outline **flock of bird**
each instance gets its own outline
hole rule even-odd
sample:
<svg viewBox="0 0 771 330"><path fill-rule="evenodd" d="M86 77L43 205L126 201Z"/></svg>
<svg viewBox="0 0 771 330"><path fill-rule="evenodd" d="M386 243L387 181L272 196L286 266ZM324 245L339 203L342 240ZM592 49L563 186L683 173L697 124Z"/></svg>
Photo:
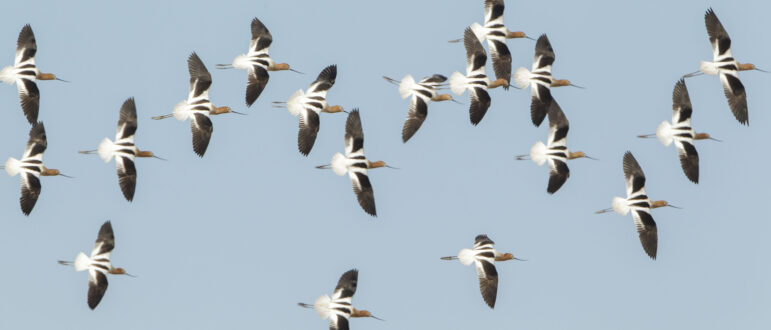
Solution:
<svg viewBox="0 0 771 330"><path fill-rule="evenodd" d="M582 88L564 79L555 79L551 72L555 54L546 34L536 40L532 70L520 67L514 72L512 85L512 58L505 39L516 38L533 39L522 32L512 32L503 24L504 0L485 0L485 24L474 23L465 30L462 40L466 50L466 73L453 72L450 78L437 74L418 80L407 74L401 81L384 76L385 80L398 86L399 96L411 99L401 138L405 144L416 134L426 119L429 102L456 101L450 94L440 94L439 90L448 88L456 96L468 92L470 123L477 126L491 106L490 88L531 88L531 122L538 127L548 117L549 129L547 143L537 142L528 154L516 156L517 160L531 160L538 165L549 164L547 192L554 195L565 183L571 174L566 161L578 158L592 158L580 151L570 151L567 146L568 119L551 91L551 87L570 86ZM333 155L329 164L316 167L331 170L338 175L348 175L359 204L366 213L376 217L375 197L367 170L388 166L384 161L371 161L365 156L362 120L359 109L347 110L327 102L327 94L334 85L337 75L337 65L330 65L323 69L306 90L299 89L284 102L273 102L274 107L287 109L291 115L299 117L297 144L300 153L306 157L314 146L320 127L320 113L347 112L344 138L345 152ZM720 79L731 111L740 123L748 125L747 92L738 77L738 71L758 69L753 64L736 62L731 53L731 40L714 12L710 8L705 15L706 27L713 50L713 61L701 61L699 71L684 75L674 86L672 122L663 121L654 134L640 135L642 139L655 136L666 146L675 143L685 176L694 183L699 182L699 158L693 140L714 139L705 133L695 133L691 125L693 110L684 79L702 74L717 75ZM28 142L20 160L10 157L2 168L11 176L21 175L20 209L26 216L31 213L41 193L40 176L65 176L57 170L47 168L42 161L47 144L44 124L38 120L40 96L36 80L61 80L52 74L40 72L35 64L36 42L30 25L25 25L19 35L14 65L0 70L0 81L17 85L22 111L31 125ZM173 117L181 121L190 120L193 151L200 157L204 156L213 133L212 115L239 113L226 106L215 106L208 97L213 77L195 52L187 60L190 77L188 98L178 103L170 114L152 117L158 120ZM84 154L98 154L106 163L115 158L119 186L126 200L133 201L137 180L136 157L158 157L135 146L134 137L137 131L137 109L133 98L128 98L120 108L115 141L105 137L95 150L79 151ZM630 151L623 154L623 169L626 185L626 198L614 197L610 208L596 212L603 213L612 210L621 215L631 213L644 251L654 260L657 254L657 228L650 209L671 205L665 201L651 201L645 191L645 177L642 168ZM245 102L249 107L259 98L269 81L271 71L293 70L287 63L277 63L268 55L273 36L258 18L254 18L251 24L252 37L247 53L237 56L231 64L217 64L218 69L236 68L247 71ZM65 261L61 263L89 273L88 306L94 310L107 290L107 274L128 274L121 268L114 268L109 259L115 243L111 222L102 225L90 256L80 252L73 262ZM491 309L495 306L499 278L494 263L518 258L509 253L501 253L494 249L494 243L487 235L478 235L472 249L463 249L455 256L440 258L444 260L458 260L465 265L475 264L482 298ZM358 270L349 270L341 276L332 296L323 295L312 304L299 304L313 309L324 319L329 319L331 329L348 329L351 317L374 317L369 311L355 309L351 302L358 283ZM496 80L486 75L487 53L482 44L486 39Z"/></svg>

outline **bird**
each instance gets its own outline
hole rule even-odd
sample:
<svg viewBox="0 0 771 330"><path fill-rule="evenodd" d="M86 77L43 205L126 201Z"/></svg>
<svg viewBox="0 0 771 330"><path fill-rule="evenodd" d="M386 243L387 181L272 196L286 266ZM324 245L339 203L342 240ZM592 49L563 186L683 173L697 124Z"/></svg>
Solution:
<svg viewBox="0 0 771 330"><path fill-rule="evenodd" d="M627 198L615 197L612 202L612 207L594 212L599 214L608 212L612 210L623 216L631 212L643 249L650 258L655 260L657 255L657 244L658 240L656 224L650 212L650 209L667 206L675 208L679 208L663 200L651 201L647 195L645 189L645 176L639 164L631 152L627 151L623 157L623 170L625 175L626 183Z"/></svg>
<svg viewBox="0 0 771 330"><path fill-rule="evenodd" d="M365 212L376 217L376 211L374 195L372 186L368 176L367 170L382 167L390 167L383 161L369 161L364 155L364 137L358 108L354 108L349 114L346 122L345 135L345 155L337 153L333 156L330 164L317 166L318 169L332 169L339 177L348 173L355 193L360 205Z"/></svg>
<svg viewBox="0 0 771 330"><path fill-rule="evenodd" d="M337 65L330 65L321 71L316 80L312 82L307 91L298 90L285 102L273 102L274 108L287 108L290 113L295 116L299 116L298 145L298 150L303 156L307 156L311 151L314 145L320 126L320 118L319 116L321 112L332 113L345 112L343 108L339 105L331 106L326 102L326 95L329 90L334 85L337 74Z"/></svg>
<svg viewBox="0 0 771 330"><path fill-rule="evenodd" d="M369 317L383 321L383 320L374 316L367 310L358 310L352 306L352 298L356 291L358 279L358 270L352 269L343 274L340 278L336 287L331 297L325 294L316 299L315 304L298 303L299 306L306 308L313 308L322 319L330 319L330 330L349 330L349 319L352 317Z"/></svg>
<svg viewBox="0 0 771 330"><path fill-rule="evenodd" d="M678 153L682 169L687 178L694 183L699 183L699 156L693 142L696 140L708 139L719 141L713 138L707 133L695 133L691 126L691 118L693 110L686 85L684 79L681 78L675 85L672 96L673 104L672 108L673 110L672 123L664 121L659 125L655 134L637 135L641 138L648 138L655 135L663 145L668 146L674 142L676 148Z"/></svg>
<svg viewBox="0 0 771 330"><path fill-rule="evenodd" d="M40 93L35 81L38 80L57 80L67 82L50 73L42 73L36 66L34 56L35 58L37 48L34 34L30 25L26 24L22 29L17 40L17 49L13 66L7 66L0 70L0 80L8 84L16 84L20 99L22 109L28 121L32 125L36 125L38 117L40 100Z"/></svg>
<svg viewBox="0 0 771 330"><path fill-rule="evenodd" d="M548 111L552 98L550 87L571 86L579 88L584 88L573 84L568 80L565 79L555 80L551 73L551 68L555 58L555 54L546 34L542 34L536 42L534 59L531 72L523 67L518 68L514 74L515 84L522 89L531 86L531 117L532 121L535 126L540 126Z"/></svg>
<svg viewBox="0 0 771 330"><path fill-rule="evenodd" d="M498 285L498 274L494 264L495 261L517 260L523 261L525 260L516 258L510 253L501 253L494 249L494 243L486 234L481 234L475 237L474 249L462 249L457 256L449 256L440 258L443 260L459 260L462 264L467 266L474 262L479 280L480 291L485 302L491 309L494 308L496 302Z"/></svg>
<svg viewBox="0 0 771 330"><path fill-rule="evenodd" d="M21 191L20 204L22 212L27 216L30 214L36 203L41 192L41 183L39 179L40 176L60 176L72 178L61 173L56 169L50 169L43 165L43 154L47 147L47 139L44 126L42 122L38 122L30 129L28 142L21 160L18 160L12 157L7 160L4 166L0 166L0 169L5 169L9 176L21 175Z"/></svg>
<svg viewBox="0 0 771 330"><path fill-rule="evenodd" d="M582 151L570 152L566 145L566 139L569 128L569 122L555 99L550 104L548 112L549 124L549 136L546 145L539 141L532 146L529 155L522 155L516 156L516 160L523 160L530 159L541 167L548 160L550 172L550 176L547 188L548 193L553 194L560 189L569 177L570 173L567 163L568 159L584 158L595 159L588 156Z"/></svg>
<svg viewBox="0 0 771 330"><path fill-rule="evenodd" d="M117 268L113 267L110 261L110 255L115 245L113 229L110 221L106 221L100 228L94 247L89 257L82 252L78 253L74 261L65 261L59 260L57 263L68 266L73 266L77 272L87 270L89 275L89 288L87 298L87 302L90 309L95 309L102 299L108 286L107 274L120 275L135 276L127 273L123 268Z"/></svg>
<svg viewBox="0 0 771 330"><path fill-rule="evenodd" d="M399 82L391 78L384 76L385 80L399 86L399 92L402 99L410 97L410 104L409 111L402 130L402 137L403 143L406 143L417 131L426 119L428 104L431 101L439 102L449 100L453 101L451 94L438 94L437 91L447 79L445 76L438 74L423 78L420 82L416 83L413 77L408 74Z"/></svg>
<svg viewBox="0 0 771 330"><path fill-rule="evenodd" d="M503 15L505 7L503 0L485 0L485 16L484 27L475 21L470 27L480 42L487 40L488 48L492 57L493 69L497 79L502 79L506 80L507 84L501 87L508 89L511 76L511 66L512 61L511 54L506 44L506 39L521 38L533 39L527 36L524 32L518 31L512 32L503 24ZM450 40L450 42L458 42L463 39Z"/></svg>
<svg viewBox="0 0 771 330"><path fill-rule="evenodd" d="M157 120L173 117L181 121L189 119L191 123L192 141L194 151L199 157L203 157L209 144L213 131L213 124L209 115L216 115L226 113L244 114L232 110L227 106L217 107L212 104L209 99L209 92L212 82L211 76L203 63L197 54L194 52L188 58L188 68L190 76L190 91L187 99L178 103L174 108L172 114L157 116L151 118Z"/></svg>
<svg viewBox="0 0 771 330"><path fill-rule="evenodd" d="M96 150L79 151L79 153L86 154L90 154L97 153L107 164L114 156L116 161L117 173L121 190L126 200L132 202L135 191L137 174L134 161L135 157L152 157L164 160L155 155L150 151L143 151L138 149L134 143L134 138L137 128L137 118L135 101L133 97L125 100L120 109L120 116L117 127L115 142L105 137Z"/></svg>
<svg viewBox="0 0 771 330"><path fill-rule="evenodd" d="M695 72L684 75L684 77L691 77L703 74L712 75L718 75L723 86L724 92L730 108L737 121L745 125L749 125L746 91L744 86L738 77L738 71L751 70L766 72L757 68L754 64L748 63L740 63L732 56L731 49L731 40L729 36L713 10L710 7L705 14L705 22L706 28L713 51L713 61L700 61L700 70Z"/></svg>
<svg viewBox="0 0 771 330"><path fill-rule="evenodd" d="M249 108L256 101L266 86L269 80L269 71L275 71L288 70L298 72L290 68L289 64L285 63L275 63L269 56L269 48L272 42L272 35L261 21L255 17L251 23L251 40L247 54L242 54L236 57L231 64L217 64L217 69L228 69L232 68L248 70L248 79L245 97L246 104Z"/></svg>
<svg viewBox="0 0 771 330"><path fill-rule="evenodd" d="M468 89L470 98L470 106L469 111L471 124L476 125L482 120L491 104L491 98L486 90L506 85L508 87L508 80L501 78L491 82L485 73L485 66L487 57L484 49L478 39L470 28L466 28L464 35L464 41L467 63L465 76L457 71L452 74L449 80L449 84L451 91L457 95L462 95L464 91Z"/></svg>

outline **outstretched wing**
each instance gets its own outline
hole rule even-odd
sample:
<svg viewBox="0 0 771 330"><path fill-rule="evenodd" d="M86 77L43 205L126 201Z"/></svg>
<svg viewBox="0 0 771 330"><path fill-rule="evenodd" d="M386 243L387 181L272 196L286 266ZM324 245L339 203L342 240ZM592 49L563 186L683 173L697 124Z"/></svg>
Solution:
<svg viewBox="0 0 771 330"><path fill-rule="evenodd" d="M630 151L628 151L624 154L623 161L623 168L625 176L626 182L627 195L628 197L644 189L645 183L645 176L640 166Z"/></svg>

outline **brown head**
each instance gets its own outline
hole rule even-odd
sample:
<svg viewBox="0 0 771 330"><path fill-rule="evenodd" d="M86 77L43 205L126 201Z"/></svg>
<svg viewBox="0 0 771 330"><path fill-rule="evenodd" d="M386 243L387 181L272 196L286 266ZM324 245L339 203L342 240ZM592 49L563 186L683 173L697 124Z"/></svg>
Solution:
<svg viewBox="0 0 771 330"><path fill-rule="evenodd" d="M40 175L47 176L55 176L60 175L60 171L56 169L49 169L45 168L41 171Z"/></svg>
<svg viewBox="0 0 771 330"><path fill-rule="evenodd" d="M351 317L370 317L381 321L383 320L372 315L369 311L363 310L358 310L354 308L352 308L352 312L350 316Z"/></svg>
<svg viewBox="0 0 771 330"><path fill-rule="evenodd" d="M122 268L111 268L109 272L110 274L119 275L123 275L127 274L125 270Z"/></svg>
<svg viewBox="0 0 771 330"><path fill-rule="evenodd" d="M491 89L496 88L502 86L508 86L509 84L510 83L506 80L502 78L501 78L494 81L488 85L488 89Z"/></svg>
<svg viewBox="0 0 771 330"><path fill-rule="evenodd" d="M496 257L495 260L496 261L504 261L514 259L514 258L513 254L509 253L503 253L505 254Z"/></svg>
<svg viewBox="0 0 771 330"><path fill-rule="evenodd" d="M285 63L277 63L279 64L275 64L267 69L269 69L269 71L273 71L290 70L290 68L289 64Z"/></svg>
<svg viewBox="0 0 771 330"><path fill-rule="evenodd" d="M224 107L216 107L209 113L212 115L216 115L221 114L228 113L232 112L230 107L226 106L222 106Z"/></svg>
<svg viewBox="0 0 771 330"><path fill-rule="evenodd" d="M506 38L510 38L508 39L515 38L525 38L526 36L527 35L523 32L519 31L511 32L513 31L508 31Z"/></svg>
<svg viewBox="0 0 771 330"><path fill-rule="evenodd" d="M756 68L754 64L748 63L740 63L742 64L738 64L738 71L752 70L756 70Z"/></svg>
<svg viewBox="0 0 771 330"><path fill-rule="evenodd" d="M370 169L382 167L386 166L386 163L383 161L377 161L373 162L369 162L368 167Z"/></svg>
<svg viewBox="0 0 771 330"><path fill-rule="evenodd" d="M333 113L344 112L344 110L342 106L338 105L333 105L335 106L328 106L323 109L322 112Z"/></svg>
<svg viewBox="0 0 771 330"><path fill-rule="evenodd" d="M556 87L567 86L571 85L570 81L566 79L562 79L560 80L555 80L551 83L551 87Z"/></svg>
<svg viewBox="0 0 771 330"><path fill-rule="evenodd" d="M697 133L694 137L695 140L707 139L711 139L710 135L707 133Z"/></svg>
<svg viewBox="0 0 771 330"><path fill-rule="evenodd" d="M440 94L433 98L432 97L432 101L437 101L435 102L444 101L452 100L452 96L449 94Z"/></svg>
<svg viewBox="0 0 771 330"><path fill-rule="evenodd" d="M575 152L569 152L569 154L567 158L570 159L581 158L586 157L585 153L581 151L577 151Z"/></svg>
<svg viewBox="0 0 771 330"><path fill-rule="evenodd" d="M55 80L56 78L54 74L48 73L39 73L36 78L39 80Z"/></svg>
<svg viewBox="0 0 771 330"><path fill-rule="evenodd" d="M136 157L155 157L153 153L154 152L148 151L139 151L136 155Z"/></svg>
<svg viewBox="0 0 771 330"><path fill-rule="evenodd" d="M668 202L663 200L658 200L660 201L653 201L651 204L651 208L655 208L669 206Z"/></svg>

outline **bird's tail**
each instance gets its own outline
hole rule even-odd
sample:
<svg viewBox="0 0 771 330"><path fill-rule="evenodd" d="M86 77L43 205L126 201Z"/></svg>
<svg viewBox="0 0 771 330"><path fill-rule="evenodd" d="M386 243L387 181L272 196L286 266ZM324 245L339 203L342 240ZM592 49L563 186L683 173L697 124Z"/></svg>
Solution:
<svg viewBox="0 0 771 330"><path fill-rule="evenodd" d="M414 88L415 82L414 78L410 75L408 73L401 81L399 85L399 92L402 98L403 99L407 98L411 93Z"/></svg>
<svg viewBox="0 0 771 330"><path fill-rule="evenodd" d="M626 199L619 197L614 197L612 204L612 206L613 210L619 214L624 216L628 213L630 209L627 203Z"/></svg>
<svg viewBox="0 0 771 330"><path fill-rule="evenodd" d="M6 162L4 167L9 176L14 176L18 174L21 168L21 162L15 158L11 157Z"/></svg>
<svg viewBox="0 0 771 330"><path fill-rule="evenodd" d="M473 250L467 249L463 249L459 252L458 257L459 261L463 264L467 266L471 264L474 260L474 258L475 254L474 254Z"/></svg>
<svg viewBox="0 0 771 330"><path fill-rule="evenodd" d="M657 127L656 135L660 142L666 146L669 146L673 141L673 131L669 122L664 121Z"/></svg>
<svg viewBox="0 0 771 330"><path fill-rule="evenodd" d="M6 83L11 85L15 83L15 75L13 74L14 68L13 66L7 66L0 70L0 80Z"/></svg>
<svg viewBox="0 0 771 330"><path fill-rule="evenodd" d="M531 147L530 154L531 160L535 163L540 166L543 165L546 160L546 152L547 150L545 145L540 141L538 141Z"/></svg>
<svg viewBox="0 0 771 330"><path fill-rule="evenodd" d="M106 138L105 137L99 145L97 151L101 159L102 158L105 162L105 163L109 162L113 155L113 151L115 150L115 145L110 139Z"/></svg>
<svg viewBox="0 0 771 330"><path fill-rule="evenodd" d="M331 313L329 307L331 302L331 298L327 295L323 295L316 299L313 305L314 309L323 320L329 318Z"/></svg>
<svg viewBox="0 0 771 330"><path fill-rule="evenodd" d="M521 89L525 88L529 85L530 81L531 74L530 71L523 67L520 67L515 71L514 76L514 80L517 87Z"/></svg>
<svg viewBox="0 0 771 330"><path fill-rule="evenodd" d="M286 103L287 108L293 116L298 116L302 110L302 106L301 101L304 94L304 90L300 89L290 96L290 97Z"/></svg>
<svg viewBox="0 0 771 330"><path fill-rule="evenodd" d="M188 115L188 104L186 100L183 100L175 105L172 113L173 115L177 120L184 121L187 119Z"/></svg>
<svg viewBox="0 0 771 330"><path fill-rule="evenodd" d="M347 173L347 165L345 160L346 160L345 156L338 152L333 157L331 161L331 166L333 170L336 174L341 176Z"/></svg>
<svg viewBox="0 0 771 330"><path fill-rule="evenodd" d="M91 259L82 252L80 252L76 257L75 261L74 262L74 266L76 271L80 271L87 270L89 266L91 263Z"/></svg>
<svg viewBox="0 0 771 330"><path fill-rule="evenodd" d="M462 74L456 71L451 76L449 80L449 84L451 91L457 95L462 95L467 88L468 84L467 83L467 78Z"/></svg>

